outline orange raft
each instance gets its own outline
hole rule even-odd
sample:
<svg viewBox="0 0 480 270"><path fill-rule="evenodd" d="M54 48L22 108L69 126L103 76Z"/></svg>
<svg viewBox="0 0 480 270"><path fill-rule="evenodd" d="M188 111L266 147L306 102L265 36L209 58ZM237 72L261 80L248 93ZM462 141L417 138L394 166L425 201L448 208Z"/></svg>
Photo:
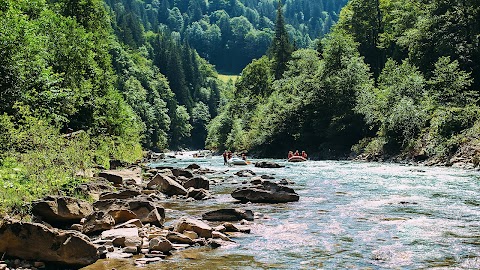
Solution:
<svg viewBox="0 0 480 270"><path fill-rule="evenodd" d="M301 156L293 156L289 158L288 161L289 162L302 162L307 161L307 159Z"/></svg>

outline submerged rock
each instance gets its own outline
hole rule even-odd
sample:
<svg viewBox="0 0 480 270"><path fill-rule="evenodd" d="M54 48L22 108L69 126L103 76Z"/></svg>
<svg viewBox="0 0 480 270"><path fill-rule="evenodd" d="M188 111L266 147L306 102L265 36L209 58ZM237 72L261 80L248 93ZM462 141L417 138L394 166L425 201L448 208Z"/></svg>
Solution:
<svg viewBox="0 0 480 270"><path fill-rule="evenodd" d="M252 211L251 210L235 209L218 209L220 210L211 211L203 214L202 217L204 220L213 221L239 221L244 219L249 220L254 220L254 215Z"/></svg>
<svg viewBox="0 0 480 270"><path fill-rule="evenodd" d="M188 169L200 169L200 166L197 164L194 163L189 165L185 168Z"/></svg>
<svg viewBox="0 0 480 270"><path fill-rule="evenodd" d="M299 201L299 197L297 193L291 188L268 181L257 181L254 186L246 187L242 187L237 189L232 192L232 197L243 202L266 203L279 203Z"/></svg>
<svg viewBox="0 0 480 270"><path fill-rule="evenodd" d="M234 174L240 177L251 177L257 175L251 170L241 170L237 172Z"/></svg>
<svg viewBox="0 0 480 270"><path fill-rule="evenodd" d="M66 231L55 229L50 229L43 224L7 220L0 225L0 253L10 256L28 260L34 260L54 263L70 267L79 267L86 266L95 262L98 258L96 245L92 244L87 236L75 231Z"/></svg>
<svg viewBox="0 0 480 270"><path fill-rule="evenodd" d="M286 166L282 165L281 165L274 162L268 161L260 161L255 163L255 167L264 168L282 168Z"/></svg>

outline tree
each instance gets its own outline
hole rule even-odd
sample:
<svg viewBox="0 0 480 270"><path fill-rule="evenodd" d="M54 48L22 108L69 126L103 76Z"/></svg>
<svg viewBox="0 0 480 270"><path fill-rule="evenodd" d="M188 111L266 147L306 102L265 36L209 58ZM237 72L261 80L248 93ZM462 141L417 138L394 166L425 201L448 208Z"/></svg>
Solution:
<svg viewBox="0 0 480 270"><path fill-rule="evenodd" d="M189 123L190 117L187 110L184 106L177 106L174 114L172 118L171 127L170 143L172 147L176 148L181 147L186 143L185 140L190 137L192 128L191 124Z"/></svg>
<svg viewBox="0 0 480 270"><path fill-rule="evenodd" d="M207 135L207 124L211 119L211 115L210 115L208 106L202 102L198 102L192 111L192 115L191 119L192 123L192 145L198 149L202 149L205 147L205 143Z"/></svg>
<svg viewBox="0 0 480 270"><path fill-rule="evenodd" d="M374 77L377 78L383 67L384 61L384 52L379 49L380 36L383 31L382 14L380 8L380 0L354 0L349 2L347 6L342 10L338 26L354 37L355 41L359 43L359 47L358 49L361 55L365 57L365 62L370 65L371 69L374 73Z"/></svg>
<svg viewBox="0 0 480 270"><path fill-rule="evenodd" d="M272 42L270 49L270 55L273 61L273 68L276 80L280 79L287 67L286 66L291 57L291 55L294 49L292 44L290 43L288 34L287 32L283 15L282 4L279 0L277 10L277 15L275 27L275 35Z"/></svg>

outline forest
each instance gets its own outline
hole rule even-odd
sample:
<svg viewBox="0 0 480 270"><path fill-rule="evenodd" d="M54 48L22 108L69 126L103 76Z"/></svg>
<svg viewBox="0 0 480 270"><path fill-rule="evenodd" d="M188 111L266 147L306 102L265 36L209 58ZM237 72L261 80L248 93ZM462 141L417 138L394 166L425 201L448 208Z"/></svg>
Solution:
<svg viewBox="0 0 480 270"><path fill-rule="evenodd" d="M316 49L293 49L292 39L287 39L290 44L283 42L283 57L271 52L267 55L255 60L245 68L227 102L220 110L219 114L209 125L207 146L216 149L226 149L255 153L260 156L284 157L288 150L305 149L319 158L343 158L363 156L368 159L381 160L389 159L422 161L431 158L438 164L449 165L455 157L479 164L480 158L478 90L480 85L480 23L480 2L472 0L461 1L453 0L413 1L391 0L350 0L342 10L337 23L329 34L318 43ZM276 35L272 47L282 43ZM277 18L277 33L281 33L281 27ZM285 65L279 70L279 62Z"/></svg>
<svg viewBox="0 0 480 270"><path fill-rule="evenodd" d="M357 0L343 1L286 0L282 3L272 0L182 0L34 0L0 0L0 186L0 207L26 211L24 203L53 192L72 192L74 185L86 180L81 175L93 168L108 168L110 159L131 162L141 159L143 150L192 149L208 148L216 151L231 150L261 157L284 157L288 150L304 149L317 159L363 157L375 160L394 158L420 161L432 158L447 166L454 157L466 158L478 165L480 161L480 111L478 105L480 78L480 2L473 0ZM236 82L220 80L217 71L241 75Z"/></svg>
<svg viewBox="0 0 480 270"><path fill-rule="evenodd" d="M0 194L0 208L22 209L23 203L48 193L70 190L78 183L85 180L80 174L94 167L109 167L110 159L131 162L141 159L144 149L159 151L187 146L197 148L203 148L207 131L206 126L210 119L216 117L222 85L213 66L199 56L193 48L167 31L142 33L142 47L135 47L125 43L115 35L113 15L104 2L99 0L39 0L35 1L0 0L0 118L0 183L4 188Z"/></svg>
<svg viewBox="0 0 480 270"><path fill-rule="evenodd" d="M199 55L215 66L217 70L230 74L237 74L250 62L263 56L267 51L274 35L275 13L278 5L277 0L137 0L106 0L115 19L114 30L121 41L133 47L141 47L144 43L143 32L149 32L168 31L174 36L186 42L197 51ZM286 23L286 27L290 38L297 48L305 48L314 46L317 39L325 35L338 19L339 10L346 4L347 0L286 0L284 4Z"/></svg>

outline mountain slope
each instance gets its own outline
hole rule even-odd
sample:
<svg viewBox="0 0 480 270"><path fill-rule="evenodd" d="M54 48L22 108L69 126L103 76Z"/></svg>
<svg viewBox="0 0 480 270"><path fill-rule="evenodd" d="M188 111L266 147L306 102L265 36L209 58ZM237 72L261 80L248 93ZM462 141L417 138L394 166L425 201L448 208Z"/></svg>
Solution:
<svg viewBox="0 0 480 270"><path fill-rule="evenodd" d="M239 73L252 59L259 58L266 53L271 41L274 29L275 13L278 2L274 0L208 0L156 0L150 1L134 0L105 0L116 16L117 32L125 43L140 46L143 42L140 30L156 32L160 27L172 32L177 32L181 39L187 41L200 55L215 65L217 69L230 73ZM308 47L314 44L314 40L329 32L330 28L337 20L340 9L346 4L347 0L287 0L284 4L284 9L288 33L298 48Z"/></svg>

